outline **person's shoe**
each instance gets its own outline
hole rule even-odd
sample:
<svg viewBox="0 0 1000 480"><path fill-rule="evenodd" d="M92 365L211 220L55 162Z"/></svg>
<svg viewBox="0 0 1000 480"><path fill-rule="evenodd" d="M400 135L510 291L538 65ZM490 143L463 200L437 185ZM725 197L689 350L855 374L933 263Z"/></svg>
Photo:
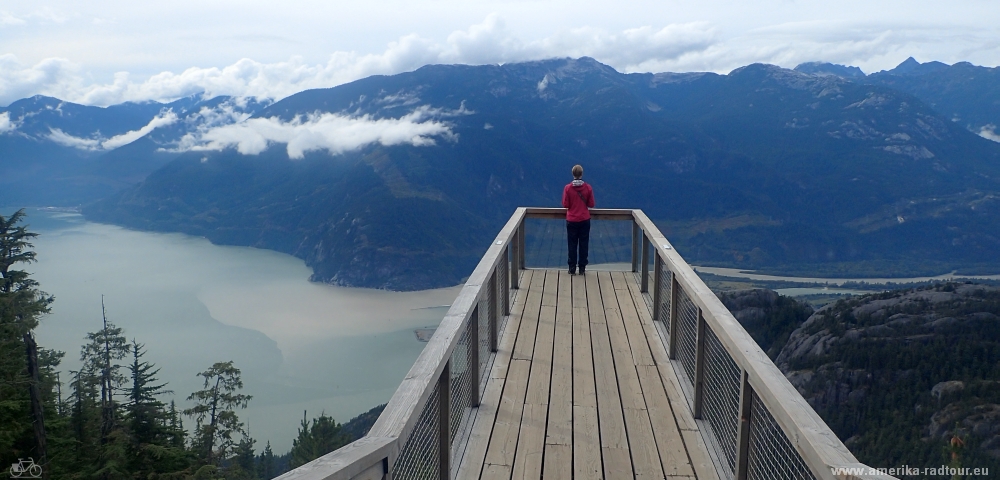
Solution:
<svg viewBox="0 0 1000 480"><path fill-rule="evenodd" d="M580 275L584 275L585 273L585 267L580 266L579 273Z"/></svg>
<svg viewBox="0 0 1000 480"><path fill-rule="evenodd" d="M574 268L570 268L569 267L568 272L571 275L575 275L576 273L576 269Z"/></svg>

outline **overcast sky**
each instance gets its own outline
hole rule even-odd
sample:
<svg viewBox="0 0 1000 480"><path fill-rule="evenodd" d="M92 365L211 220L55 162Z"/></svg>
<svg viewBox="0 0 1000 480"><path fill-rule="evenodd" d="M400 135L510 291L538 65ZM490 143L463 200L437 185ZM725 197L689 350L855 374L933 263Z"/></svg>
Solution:
<svg viewBox="0 0 1000 480"><path fill-rule="evenodd" d="M308 88L329 87L370 75L405 72L429 63L498 63L567 56L591 56L624 72L711 71L723 73L752 62L767 62L791 68L802 62L818 60L860 66L866 73L891 68L911 55L920 61L969 62L993 67L1000 63L1000 8L995 0L740 0L604 0L485 1L481 0L287 0L283 2L251 0L173 0L162 2L138 2L134 0L0 0L0 106L38 93L87 104L107 105L129 100L169 100L198 93L283 97Z"/></svg>

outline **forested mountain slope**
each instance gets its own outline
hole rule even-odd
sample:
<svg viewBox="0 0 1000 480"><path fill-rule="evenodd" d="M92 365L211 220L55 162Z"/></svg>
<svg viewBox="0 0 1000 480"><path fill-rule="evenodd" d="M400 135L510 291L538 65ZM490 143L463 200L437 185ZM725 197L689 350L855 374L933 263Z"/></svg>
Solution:
<svg viewBox="0 0 1000 480"><path fill-rule="evenodd" d="M871 466L952 467L988 468L993 473L1000 467L1000 298L1000 287L976 284L947 283L918 288L898 290L840 300L812 313L809 307L765 289L720 293L720 298L826 422L860 460Z"/></svg>
<svg viewBox="0 0 1000 480"><path fill-rule="evenodd" d="M371 143L335 154L323 149L308 150L291 160L287 143L271 142L258 154L243 154L236 148L188 152L148 177L142 184L84 211L92 218L145 229L179 231L206 236L214 241L276 249L301 256L314 268L316 280L362 286L407 289L454 284L469 272L503 222L518 205L557 206L571 165L582 162L601 206L641 208L654 218L687 258L695 262L790 271L803 270L881 274L935 273L952 268L999 270L1000 240L997 236L1000 146L946 119L915 97L877 85L861 84L833 76L810 75L767 65L750 65L728 74L622 74L589 58L489 66L435 65L400 75L372 77L335 88L306 91L273 104L255 115L287 126L328 112L348 118L395 121L421 115L448 127L446 132L418 145Z"/></svg>

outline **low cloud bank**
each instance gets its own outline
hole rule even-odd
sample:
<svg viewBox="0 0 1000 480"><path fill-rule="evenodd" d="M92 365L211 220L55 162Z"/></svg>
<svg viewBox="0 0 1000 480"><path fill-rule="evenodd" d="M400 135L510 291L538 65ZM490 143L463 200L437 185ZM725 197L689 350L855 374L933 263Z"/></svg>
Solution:
<svg viewBox="0 0 1000 480"><path fill-rule="evenodd" d="M155 117L146 125L138 130L130 131L124 134L118 135L101 142L101 147L106 150L114 149L128 144L150 133L157 128L175 123L178 119L177 115L170 110Z"/></svg>
<svg viewBox="0 0 1000 480"><path fill-rule="evenodd" d="M169 110L154 117L149 123L138 130L131 131L105 139L99 136L95 136L91 138L77 137L67 133L57 128L51 128L47 138L52 141L61 145L90 151L105 150L112 150L133 142L150 133L157 128L170 125L178 121L178 116ZM0 121L0 132L2 132L2 121Z"/></svg>
<svg viewBox="0 0 1000 480"><path fill-rule="evenodd" d="M11 121L9 112L0 113L0 134L12 132L17 129L17 125L15 122Z"/></svg>
<svg viewBox="0 0 1000 480"><path fill-rule="evenodd" d="M979 135L987 139L991 140L995 142L1000 142L1000 133L995 132L996 126L992 124L984 125L980 130ZM0 131L2 131L2 124L0 124Z"/></svg>
<svg viewBox="0 0 1000 480"><path fill-rule="evenodd" d="M290 159L302 159L306 152L324 150L335 155L376 143L387 146L406 144L417 146L430 146L436 144L435 137L450 141L457 141L457 135L452 132L450 124L440 118L455 115L472 113L463 109L458 111L445 111L423 106L404 116L397 118L374 118L369 115L358 116L330 113L316 113L304 116L298 116L287 122L277 118L254 118L242 122L210 128L200 132L185 135L173 151L220 151L231 147L245 155L257 155L273 144L286 144L287 153Z"/></svg>

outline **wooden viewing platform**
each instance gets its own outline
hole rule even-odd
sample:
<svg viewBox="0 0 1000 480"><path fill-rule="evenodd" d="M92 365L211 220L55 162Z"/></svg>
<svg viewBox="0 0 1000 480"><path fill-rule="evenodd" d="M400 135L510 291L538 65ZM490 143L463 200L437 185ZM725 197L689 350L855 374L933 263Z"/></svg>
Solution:
<svg viewBox="0 0 1000 480"><path fill-rule="evenodd" d="M513 478L579 479L600 478L718 479L705 447L681 394L679 384L651 318L634 275L623 272L596 272L572 276L565 270L527 269L521 277L522 284L503 333L457 478L509 479Z"/></svg>
<svg viewBox="0 0 1000 480"><path fill-rule="evenodd" d="M858 462L713 293L641 210L591 209L600 252L615 252L614 266L575 277L560 269L526 268L526 229L559 231L536 222L565 221L565 209L519 207L494 240L372 428L363 438L281 476L281 480L619 479L804 480L890 479ZM532 248L557 250L554 234ZM626 228L614 230L597 224L610 221ZM630 253L630 265L620 255Z"/></svg>

